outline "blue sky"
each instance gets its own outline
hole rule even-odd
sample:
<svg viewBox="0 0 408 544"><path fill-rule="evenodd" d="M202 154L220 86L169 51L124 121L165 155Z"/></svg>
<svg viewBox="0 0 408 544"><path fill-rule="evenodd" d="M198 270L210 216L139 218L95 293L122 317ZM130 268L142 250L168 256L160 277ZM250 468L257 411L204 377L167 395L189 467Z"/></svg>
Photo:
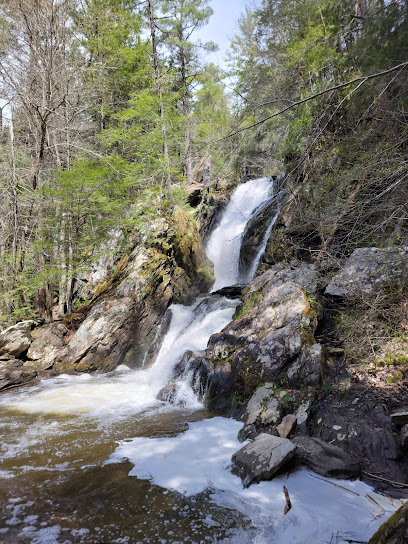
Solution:
<svg viewBox="0 0 408 544"><path fill-rule="evenodd" d="M238 30L237 22L240 16L244 12L245 5L249 5L251 1L245 0L211 0L210 4L215 12L212 16L208 25L196 33L196 37L203 41L212 41L218 44L219 48L218 52L209 56L209 60L224 67L226 66L225 60L225 56L230 40Z"/></svg>

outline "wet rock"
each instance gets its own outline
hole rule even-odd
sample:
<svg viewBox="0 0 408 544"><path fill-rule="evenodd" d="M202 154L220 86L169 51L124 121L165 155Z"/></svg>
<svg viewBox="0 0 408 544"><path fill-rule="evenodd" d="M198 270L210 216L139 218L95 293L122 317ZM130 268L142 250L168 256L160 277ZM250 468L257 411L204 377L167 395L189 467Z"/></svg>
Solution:
<svg viewBox="0 0 408 544"><path fill-rule="evenodd" d="M195 355L192 351L188 350L189 351L185 352L183 356L179 362L174 366L173 373L173 377L175 378L179 377L184 374L185 371L191 359L192 359L196 356Z"/></svg>
<svg viewBox="0 0 408 544"><path fill-rule="evenodd" d="M31 330L35 324L32 320L20 322L6 329L0 333L0 355L7 354L17 357L27 350L31 343Z"/></svg>
<svg viewBox="0 0 408 544"><path fill-rule="evenodd" d="M404 451L408 451L408 424L407 424L402 427L400 436L401 440L401 445Z"/></svg>
<svg viewBox="0 0 408 544"><path fill-rule="evenodd" d="M313 415L313 421L308 424L313 436L329 443L333 443L356 458L363 460L365 472L376 474L381 474L389 480L400 482L406 482L407 472L407 466L401 451L399 443L399 437L388 413L384 406L384 402L381 396L377 396L375 391L367 393L363 384L357 385L352 382L347 396L333 393L320 401ZM373 484L378 488L384 489L392 496L403 493L404 489L397 490L389 486L386 482L382 483L374 480Z"/></svg>
<svg viewBox="0 0 408 544"><path fill-rule="evenodd" d="M243 275L249 271L261 247L270 224L276 214L277 214L287 198L284 191L272 196L265 202L261 204L254 216L249 220L245 228L243 235L240 253L240 268ZM275 182L271 178L271 192Z"/></svg>
<svg viewBox="0 0 408 544"><path fill-rule="evenodd" d="M31 333L32 342L27 352L27 358L31 360L28 364L38 369L44 370L50 368L53 364L56 357L61 350L66 344L64 338L68 331L68 328L61 322L54 322L34 329Z"/></svg>
<svg viewBox="0 0 408 544"><path fill-rule="evenodd" d="M325 294L333 296L348 298L365 294L371 295L377 293L388 283L392 280L393 283L401 281L408 274L408 252L406 248L402 249L387 248L383 249L373 247L369 248L357 248L348 259L340 272L334 276L328 286L326 287Z"/></svg>
<svg viewBox="0 0 408 544"><path fill-rule="evenodd" d="M235 298L239 298L241 295L246 286L246 284L235 284L237 285L227 286L222 288L214 292L213 295L225 296L225 297L233 299Z"/></svg>
<svg viewBox="0 0 408 544"><path fill-rule="evenodd" d="M11 365L10 366L0 365L0 390L8 389L8 388L16 386L25 384L31 381L37 377L37 371L33 368L29 367L21 366L17 368Z"/></svg>
<svg viewBox="0 0 408 544"><path fill-rule="evenodd" d="M321 352L319 347L311 351L310 346L315 343L313 334L317 324L316 313L311 307L308 297L299 285L290 280L284 281L286 272L292 277L290 269L279 267L280 282L275 283L275 274L265 273L245 290L244 306L235 320L220 333L213 335L210 339L205 358L210 361L207 405L211 410L225 412L231 404L230 400L234 393L238 394L244 399L248 399L263 382L276 382L285 387L289 384L296 386L296 381L314 383L320 379ZM292 372L291 378L286 374L296 362L298 372ZM260 286L258 291L253 291L253 285Z"/></svg>
<svg viewBox="0 0 408 544"><path fill-rule="evenodd" d="M408 424L408 407L403 407L391 413L391 419L393 423L394 424L399 427L401 427L407 424Z"/></svg>
<svg viewBox="0 0 408 544"><path fill-rule="evenodd" d="M358 477L361 470L360 464L351 456L338 447L315 438L301 437L295 437L292 442L297 446L297 454L301 461L313 471L326 477L339 478L345 479Z"/></svg>
<svg viewBox="0 0 408 544"><path fill-rule="evenodd" d="M156 397L157 399L167 403L174 403L175 400L177 395L177 385L174 383L170 383L160 390Z"/></svg>
<svg viewBox="0 0 408 544"><path fill-rule="evenodd" d="M297 422L297 418L294 414L289 414L283 417L281 422L277 427L277 431L280 437L282 438L286 438L292 433L296 426Z"/></svg>
<svg viewBox="0 0 408 544"><path fill-rule="evenodd" d="M262 433L256 437L253 441L242 448L232 456L232 472L241 477L246 488L252 483L272 479L275 474L291 459L295 456L296 446L289 440Z"/></svg>

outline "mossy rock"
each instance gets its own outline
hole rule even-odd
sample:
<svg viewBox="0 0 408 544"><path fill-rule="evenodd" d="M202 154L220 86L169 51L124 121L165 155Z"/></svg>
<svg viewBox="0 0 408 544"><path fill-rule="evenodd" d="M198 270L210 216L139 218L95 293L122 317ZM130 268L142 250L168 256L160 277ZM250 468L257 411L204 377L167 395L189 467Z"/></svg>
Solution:
<svg viewBox="0 0 408 544"><path fill-rule="evenodd" d="M373 536L369 540L368 544L401 544L406 541L405 539L408 520L408 502L406 502L384 523L383 523Z"/></svg>

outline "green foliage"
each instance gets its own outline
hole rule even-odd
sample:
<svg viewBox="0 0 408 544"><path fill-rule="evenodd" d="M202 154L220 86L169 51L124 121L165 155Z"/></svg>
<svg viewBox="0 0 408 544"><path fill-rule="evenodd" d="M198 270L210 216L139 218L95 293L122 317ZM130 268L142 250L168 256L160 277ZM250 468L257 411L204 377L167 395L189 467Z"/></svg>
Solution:
<svg viewBox="0 0 408 544"><path fill-rule="evenodd" d="M256 307L259 300L260 294L260 293L256 291L256 292L252 293L248 299L246 299L244 303L234 315L234 320L240 320L244 315L255 307Z"/></svg>

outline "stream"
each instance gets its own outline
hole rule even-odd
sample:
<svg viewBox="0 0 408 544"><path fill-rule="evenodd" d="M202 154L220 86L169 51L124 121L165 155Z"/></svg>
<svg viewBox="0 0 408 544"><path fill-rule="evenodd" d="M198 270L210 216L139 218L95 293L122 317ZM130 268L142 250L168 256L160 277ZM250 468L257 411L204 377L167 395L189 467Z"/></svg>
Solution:
<svg viewBox="0 0 408 544"><path fill-rule="evenodd" d="M222 330L231 320L239 301L211 293L200 297L190 306L174 305L170 307L171 321L154 364L139 370L130 370L123 366L106 375L59 376L21 389L6 392L0 396L0 542L5 544L150 543L250 543L309 544L366 541L401 503L377 494L365 483L326 479L305 469L244 489L240 479L229 472L231 455L242 446L236 438L242 424L234 420L214 416L203 408L193 376L187 372L175 382L175 403L157 401L157 393L172 380L174 367L188 349L198 354L205 349L211 335ZM212 291L251 279L262 256L262 247L245 278L239 266L241 240L246 224L262 203L272 196L273 184L269 177L239 184L207 244L207 254L214 264L216 280ZM283 484L289 489L293 509L284 517Z"/></svg>

